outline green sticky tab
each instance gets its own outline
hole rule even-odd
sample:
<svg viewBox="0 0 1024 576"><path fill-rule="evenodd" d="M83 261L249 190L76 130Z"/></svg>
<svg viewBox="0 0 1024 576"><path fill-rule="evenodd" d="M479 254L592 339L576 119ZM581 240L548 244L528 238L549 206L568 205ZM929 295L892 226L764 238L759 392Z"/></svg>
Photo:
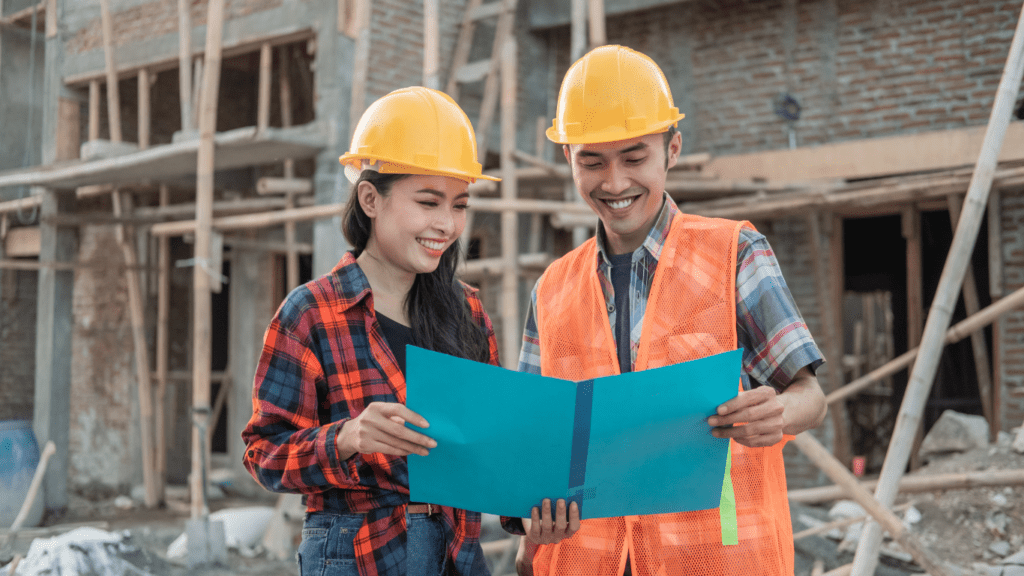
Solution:
<svg viewBox="0 0 1024 576"><path fill-rule="evenodd" d="M719 508L720 516L720 521L723 545L738 545L738 526L735 496L731 476L731 440L730 443L730 449L727 454L721 499Z"/></svg>

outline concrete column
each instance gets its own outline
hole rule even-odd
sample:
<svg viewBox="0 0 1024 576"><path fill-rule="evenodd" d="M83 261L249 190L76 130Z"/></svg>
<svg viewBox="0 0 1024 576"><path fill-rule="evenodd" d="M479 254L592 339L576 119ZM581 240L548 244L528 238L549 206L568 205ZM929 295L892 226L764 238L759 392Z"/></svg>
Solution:
<svg viewBox="0 0 1024 576"><path fill-rule="evenodd" d="M44 480L45 507L49 511L60 513L67 509L68 501L68 455L70 412L72 339L73 324L72 303L74 273L70 270L57 270L46 267L39 269L35 364L34 431L40 445L53 440L58 450L49 463ZM41 239L40 262L69 262L77 259L77 229L57 226L46 222L48 217L72 213L75 207L75 195L47 189L43 192L43 201L41 207Z"/></svg>
<svg viewBox="0 0 1024 576"><path fill-rule="evenodd" d="M317 157L317 166L314 179L316 203L321 205L344 202L348 198L350 185L342 173L338 159L347 149L349 144L349 114L351 94L353 55L355 51L355 41L337 30L337 2L325 2L326 11L319 20L317 41L315 89L317 95L316 116L328 128L327 144ZM313 253L312 274L313 279L330 271L349 247L342 234L340 216L330 219L318 220L313 223Z"/></svg>
<svg viewBox="0 0 1024 576"><path fill-rule="evenodd" d="M240 434L250 419L252 412L251 394L255 372L262 348L263 335L271 320L274 310L272 279L274 275L268 273L274 261L266 252L233 249L230 266L229 301L229 369L232 381L232 388L227 400L227 439L230 464L237 480L244 481L252 478L241 463L245 447Z"/></svg>

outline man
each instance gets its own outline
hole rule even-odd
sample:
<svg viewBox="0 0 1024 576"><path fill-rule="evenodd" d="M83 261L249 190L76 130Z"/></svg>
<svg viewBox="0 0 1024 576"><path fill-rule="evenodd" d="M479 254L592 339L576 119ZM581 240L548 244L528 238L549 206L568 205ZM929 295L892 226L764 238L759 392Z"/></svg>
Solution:
<svg viewBox="0 0 1024 576"><path fill-rule="evenodd" d="M813 371L824 361L794 303L767 241L747 223L683 215L665 192L666 172L677 163L682 143L674 127L683 116L674 106L665 75L649 57L622 46L604 46L591 51L569 69L560 89L556 119L546 135L562 146L579 193L600 219L597 236L552 264L535 286L526 324L519 370L575 380L658 367L743 347L743 390L708 419L714 437L731 438L732 476L736 497L739 545L722 546L718 510L580 521L577 506L546 502L528 519L502 519L507 531L527 535L516 564L521 573L596 576L702 574L793 575L793 544L782 457L785 437L818 426L827 412L824 397Z"/></svg>

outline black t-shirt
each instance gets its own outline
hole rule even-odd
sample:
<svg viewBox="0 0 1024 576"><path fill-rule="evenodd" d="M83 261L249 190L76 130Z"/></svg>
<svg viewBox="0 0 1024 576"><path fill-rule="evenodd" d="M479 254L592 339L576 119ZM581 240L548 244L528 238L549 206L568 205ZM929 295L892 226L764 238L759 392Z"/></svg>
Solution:
<svg viewBox="0 0 1024 576"><path fill-rule="evenodd" d="M611 275L614 294L614 305L616 309L616 324L613 328L615 334L617 353L621 373L631 372L630 329L630 317L629 294L632 257L632 252L620 255L610 256L611 266Z"/></svg>
<svg viewBox="0 0 1024 576"><path fill-rule="evenodd" d="M413 336L411 327L403 325L393 320L378 312L376 315L382 330L385 341L396 359L402 373L405 375L406 371L406 344L413 344Z"/></svg>

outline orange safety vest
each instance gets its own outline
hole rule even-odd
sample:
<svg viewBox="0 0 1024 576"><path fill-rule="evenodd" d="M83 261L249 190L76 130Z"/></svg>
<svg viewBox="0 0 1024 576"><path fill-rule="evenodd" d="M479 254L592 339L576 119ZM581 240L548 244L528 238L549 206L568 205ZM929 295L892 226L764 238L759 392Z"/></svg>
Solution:
<svg viewBox="0 0 1024 576"><path fill-rule="evenodd" d="M535 575L622 576L628 554L634 575L697 575L716 576L740 574L791 576L794 572L794 551L782 453L783 441L772 447L748 448L732 441L732 480L735 491L739 545L723 546L718 510L584 520L576 535L557 544L541 546L534 559ZM751 224L681 214L676 214L654 275L635 365L637 371L669 365L737 348L735 291L736 251L739 230ZM537 317L543 375L578 381L620 373L605 299L598 279L596 242L594 238L550 265L537 285Z"/></svg>

